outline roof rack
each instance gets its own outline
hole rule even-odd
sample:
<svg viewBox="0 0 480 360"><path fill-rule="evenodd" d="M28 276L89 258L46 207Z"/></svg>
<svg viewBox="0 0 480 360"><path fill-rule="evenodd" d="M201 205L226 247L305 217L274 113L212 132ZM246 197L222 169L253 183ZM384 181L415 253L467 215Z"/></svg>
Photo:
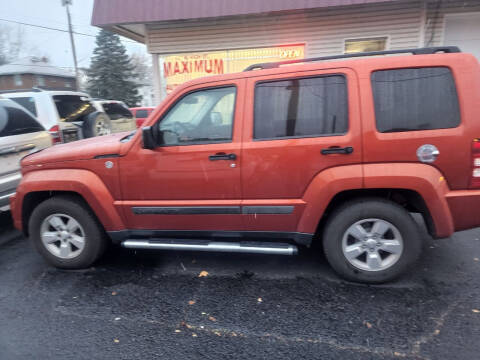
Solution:
<svg viewBox="0 0 480 360"><path fill-rule="evenodd" d="M415 55L422 55L440 53L458 53L462 51L456 46L445 46L443 47L431 47L419 48L396 50L365 52L320 57L312 58L288 60L284 61L267 63L261 63L252 65L246 68L244 71L249 71L257 69L268 69L277 68L283 65L310 62L338 59L351 58L357 57L372 56L396 54L400 54L409 53Z"/></svg>

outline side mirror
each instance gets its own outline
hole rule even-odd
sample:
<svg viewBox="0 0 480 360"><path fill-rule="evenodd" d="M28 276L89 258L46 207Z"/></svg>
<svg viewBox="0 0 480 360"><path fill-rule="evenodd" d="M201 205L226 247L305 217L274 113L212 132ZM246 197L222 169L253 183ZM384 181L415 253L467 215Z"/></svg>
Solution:
<svg viewBox="0 0 480 360"><path fill-rule="evenodd" d="M142 127L142 132L143 148L146 149L153 149L156 147L156 143L154 139L152 127L148 126L144 127Z"/></svg>

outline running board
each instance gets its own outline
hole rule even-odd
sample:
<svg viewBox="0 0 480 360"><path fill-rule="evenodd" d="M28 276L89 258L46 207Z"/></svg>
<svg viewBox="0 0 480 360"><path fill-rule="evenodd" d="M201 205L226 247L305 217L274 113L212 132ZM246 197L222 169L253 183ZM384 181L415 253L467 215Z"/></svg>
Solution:
<svg viewBox="0 0 480 360"><path fill-rule="evenodd" d="M286 255L296 255L298 251L297 246L285 243L253 242L222 242L198 240L181 240L173 239L159 240L134 240L130 239L122 242L122 247L133 249L148 249L171 250L197 251L218 252L252 253Z"/></svg>

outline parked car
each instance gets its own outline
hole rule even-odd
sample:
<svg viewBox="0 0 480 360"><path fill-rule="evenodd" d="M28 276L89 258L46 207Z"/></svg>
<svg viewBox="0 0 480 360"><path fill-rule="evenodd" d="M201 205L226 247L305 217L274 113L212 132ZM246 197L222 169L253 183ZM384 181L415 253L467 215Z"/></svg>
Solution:
<svg viewBox="0 0 480 360"><path fill-rule="evenodd" d="M136 123L137 127L141 127L144 122L153 111L156 108L152 107L133 107L135 108L130 108L130 110L135 117L136 119Z"/></svg>
<svg viewBox="0 0 480 360"><path fill-rule="evenodd" d="M56 91L37 89L35 88L28 91L19 91L2 93L2 95L15 101L33 113L44 127L49 131L53 138L54 144L65 143L74 141L85 138L105 135L115 132L112 127L109 117L104 113L97 110L93 104L88 94L71 91Z"/></svg>
<svg viewBox="0 0 480 360"><path fill-rule="evenodd" d="M111 128L113 133L125 131L131 131L137 128L134 116L123 102L114 100L103 100L93 99L93 103L98 110L107 114L111 121Z"/></svg>
<svg viewBox="0 0 480 360"><path fill-rule="evenodd" d="M15 225L33 240L41 254L53 265L63 268L86 268L99 259L108 240L133 249L168 249L285 254L295 254L298 247L321 241L328 261L336 272L348 280L376 283L393 279L412 267L422 249L422 237L411 212L421 213L432 238L445 238L457 231L480 226L480 65L473 55L461 53L454 47L446 47L340 55L338 61L329 61L332 57L256 65L241 73L208 77L191 81L179 87L161 104L157 115L148 119L141 131L127 135L115 135L81 141L71 145L68 152L56 147L25 157L22 162L23 179L11 203ZM377 56L399 54L404 56Z"/></svg>
<svg viewBox="0 0 480 360"><path fill-rule="evenodd" d="M35 151L43 149L52 145L51 137L41 124L35 119L33 115L13 101L0 97L0 211L4 211L9 209L9 199L15 192L17 186L21 179L20 164L21 158Z"/></svg>

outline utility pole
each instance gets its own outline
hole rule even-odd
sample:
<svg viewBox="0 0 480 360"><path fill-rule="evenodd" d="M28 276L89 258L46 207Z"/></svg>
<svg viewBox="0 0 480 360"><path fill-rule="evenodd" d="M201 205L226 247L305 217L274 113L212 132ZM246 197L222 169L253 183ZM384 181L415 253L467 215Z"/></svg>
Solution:
<svg viewBox="0 0 480 360"><path fill-rule="evenodd" d="M73 34L73 31L71 23L71 18L69 9L69 5L73 4L72 3L72 0L62 0L62 6L65 6L66 8L68 23L69 32L72 51L74 64L75 73L76 85L76 90L78 90L79 84L80 83L79 78L78 66L77 61L76 52Z"/></svg>

